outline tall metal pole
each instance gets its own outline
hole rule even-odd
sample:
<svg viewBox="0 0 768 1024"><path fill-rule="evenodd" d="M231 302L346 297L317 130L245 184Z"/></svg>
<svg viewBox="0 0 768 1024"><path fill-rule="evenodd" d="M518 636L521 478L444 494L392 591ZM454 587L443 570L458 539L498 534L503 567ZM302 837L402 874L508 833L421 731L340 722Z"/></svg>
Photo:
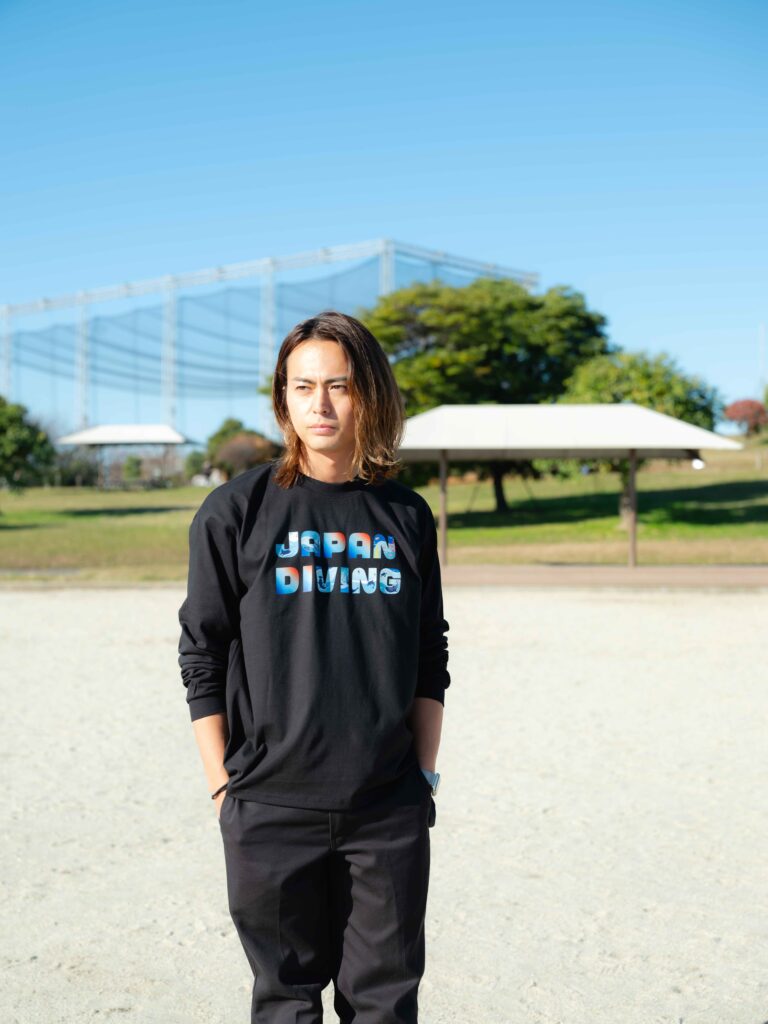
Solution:
<svg viewBox="0 0 768 1024"><path fill-rule="evenodd" d="M260 384L266 385L274 369L277 354L275 350L276 332L276 302L275 279L275 261L272 260L263 276L261 288L259 353L259 368ZM269 405L262 396L261 404L257 398L257 409L260 404L267 409L262 432L268 437L267 427L270 420Z"/></svg>
<svg viewBox="0 0 768 1024"><path fill-rule="evenodd" d="M80 430L88 426L89 413L88 402L89 380L89 312L88 307L83 301L79 308L78 335L78 408L77 416L79 420Z"/></svg>
<svg viewBox="0 0 768 1024"><path fill-rule="evenodd" d="M765 373L766 365L766 338L765 323L761 322L758 326L758 401L768 406L768 389L766 386L766 377ZM755 448L755 466L757 470L762 471L763 461L762 447L758 445Z"/></svg>
<svg viewBox="0 0 768 1024"><path fill-rule="evenodd" d="M637 449L629 449L629 479L628 486L629 508L629 542L628 565L633 568L637 565L637 498L636 485Z"/></svg>
<svg viewBox="0 0 768 1024"><path fill-rule="evenodd" d="M447 565L447 459L446 450L440 450L440 496L439 519L439 558L442 565Z"/></svg>
<svg viewBox="0 0 768 1024"><path fill-rule="evenodd" d="M395 287L395 248L394 243L390 240L383 240L380 257L379 272L379 297L392 293Z"/></svg>
<svg viewBox="0 0 768 1024"><path fill-rule="evenodd" d="M163 335L162 388L164 398L166 423L172 427L176 428L176 345L177 323L177 301L175 282L173 278L169 278L164 308Z"/></svg>
<svg viewBox="0 0 768 1024"><path fill-rule="evenodd" d="M2 311L3 362L4 370L4 377L3 394L9 403L12 401L11 391L12 389L12 341L11 314L8 306L3 306Z"/></svg>

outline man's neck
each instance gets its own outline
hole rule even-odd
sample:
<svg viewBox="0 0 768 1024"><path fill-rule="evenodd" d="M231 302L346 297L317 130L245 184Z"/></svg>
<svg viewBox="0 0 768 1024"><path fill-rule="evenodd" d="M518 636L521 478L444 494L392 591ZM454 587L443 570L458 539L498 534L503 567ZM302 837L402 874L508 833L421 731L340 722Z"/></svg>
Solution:
<svg viewBox="0 0 768 1024"><path fill-rule="evenodd" d="M353 474L351 468L348 463L342 466L327 459L324 463L308 466L305 460L300 465L301 472L306 476L328 483L342 483L347 482L353 479Z"/></svg>

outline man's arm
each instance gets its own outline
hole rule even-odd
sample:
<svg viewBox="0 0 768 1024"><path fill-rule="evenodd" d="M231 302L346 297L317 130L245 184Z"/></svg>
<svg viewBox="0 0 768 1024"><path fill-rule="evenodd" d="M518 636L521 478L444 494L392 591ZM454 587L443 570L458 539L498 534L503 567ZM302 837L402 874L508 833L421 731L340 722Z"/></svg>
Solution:
<svg viewBox="0 0 768 1024"><path fill-rule="evenodd" d="M414 736L414 744L418 761L420 767L432 772L436 771L436 763L441 734L444 710L443 704L433 698L421 698L417 697L414 701L408 717L408 723Z"/></svg>
<svg viewBox="0 0 768 1024"><path fill-rule="evenodd" d="M424 537L419 559L421 586L418 674L414 701L408 716L408 722L414 736L414 743L420 767L435 772L443 721L445 690L449 684L447 632L450 626L444 617L441 576L437 544L437 533L431 509L425 510Z"/></svg>
<svg viewBox="0 0 768 1024"><path fill-rule="evenodd" d="M213 714L193 720L193 730L201 757L210 793L214 792L228 781L229 776L223 765L225 748L228 741L228 724L226 714ZM222 791L214 800L218 813L226 791Z"/></svg>
<svg viewBox="0 0 768 1024"><path fill-rule="evenodd" d="M240 584L237 566L235 526L212 504L210 494L193 518L189 531L189 561L187 594L178 614L181 630L178 662L192 721L203 717L226 712L226 679L231 642L239 635L239 594Z"/></svg>
<svg viewBox="0 0 768 1024"><path fill-rule="evenodd" d="M418 562L421 579L421 594L417 683L415 693L416 698L430 698L444 705L445 690L451 682L448 670L448 643L446 635L450 627L444 616L441 574L437 545L437 533L433 515L427 505L424 511L423 540Z"/></svg>
<svg viewBox="0 0 768 1024"><path fill-rule="evenodd" d="M224 765L224 755L229 736L226 709L226 679L231 642L239 633L239 582L236 553L236 532L234 524L216 514L209 501L205 501L194 517L189 532L189 567L187 596L179 611L181 630L178 661L195 734L210 792L214 792L229 779ZM215 800L218 811L224 797L223 791Z"/></svg>

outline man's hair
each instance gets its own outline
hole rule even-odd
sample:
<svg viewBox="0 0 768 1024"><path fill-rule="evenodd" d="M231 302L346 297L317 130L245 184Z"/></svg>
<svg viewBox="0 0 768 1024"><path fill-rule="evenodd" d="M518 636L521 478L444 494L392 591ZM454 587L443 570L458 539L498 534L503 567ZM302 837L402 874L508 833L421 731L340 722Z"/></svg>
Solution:
<svg viewBox="0 0 768 1024"><path fill-rule="evenodd" d="M402 464L396 453L402 438L405 422L404 403L385 352L373 334L356 318L330 309L295 325L284 339L279 351L273 378L272 399L274 414L285 440L285 451L278 460L274 478L279 485L290 488L296 481L300 470L303 445L292 425L287 406L287 362L289 354L301 343L308 340L328 340L338 342L346 353L350 368L348 384L355 425L355 445L352 473L373 484L398 474Z"/></svg>

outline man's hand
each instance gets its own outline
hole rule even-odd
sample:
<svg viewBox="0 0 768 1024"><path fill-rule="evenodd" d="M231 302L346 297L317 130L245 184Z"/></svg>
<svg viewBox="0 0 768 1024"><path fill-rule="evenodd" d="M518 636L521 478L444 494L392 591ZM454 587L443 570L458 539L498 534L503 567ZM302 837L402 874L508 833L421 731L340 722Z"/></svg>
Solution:
<svg viewBox="0 0 768 1024"><path fill-rule="evenodd" d="M228 790L225 789L213 799L216 806L217 819L220 817L221 809L222 804Z"/></svg>

